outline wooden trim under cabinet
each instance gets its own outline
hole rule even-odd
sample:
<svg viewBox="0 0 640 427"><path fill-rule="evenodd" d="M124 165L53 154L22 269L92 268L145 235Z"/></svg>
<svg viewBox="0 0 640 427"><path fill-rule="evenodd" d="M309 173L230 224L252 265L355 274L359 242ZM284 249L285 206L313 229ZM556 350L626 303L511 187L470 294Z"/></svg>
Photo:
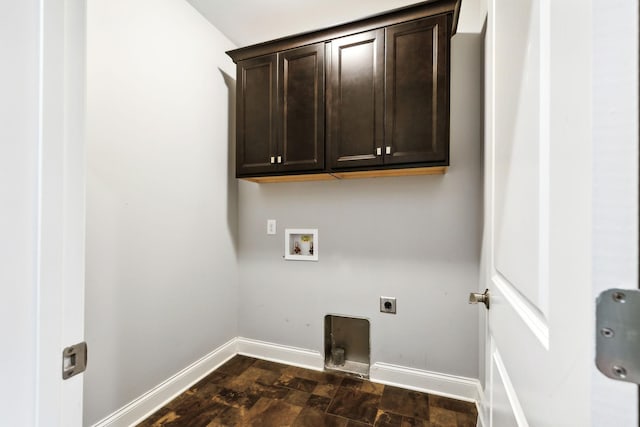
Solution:
<svg viewBox="0 0 640 427"><path fill-rule="evenodd" d="M446 174L448 167L446 166L439 166L437 167L427 167L417 168L395 169L371 170L345 172L334 172L332 175L339 179L371 178L388 177L410 176Z"/></svg>
<svg viewBox="0 0 640 427"><path fill-rule="evenodd" d="M315 174L295 175L273 176L242 178L241 179L261 184L270 183L296 182L323 181L339 179L375 178L386 177L414 176L429 175L442 175L446 174L448 166L439 166L437 167L429 167L398 169L370 170L362 171L339 172Z"/></svg>
<svg viewBox="0 0 640 427"><path fill-rule="evenodd" d="M325 173L321 173L319 174L289 175L271 176L240 178L241 179L262 184L267 183L299 182L314 181L323 181L336 179L332 175Z"/></svg>

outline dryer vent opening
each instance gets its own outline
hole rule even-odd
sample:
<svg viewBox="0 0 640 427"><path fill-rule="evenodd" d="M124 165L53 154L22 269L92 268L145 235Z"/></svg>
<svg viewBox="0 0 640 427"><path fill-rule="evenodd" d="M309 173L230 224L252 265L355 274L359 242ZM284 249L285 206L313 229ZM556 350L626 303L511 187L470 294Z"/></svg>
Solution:
<svg viewBox="0 0 640 427"><path fill-rule="evenodd" d="M370 324L368 319L331 315L325 315L325 369L334 370L354 374L365 378L369 378L370 356Z"/></svg>

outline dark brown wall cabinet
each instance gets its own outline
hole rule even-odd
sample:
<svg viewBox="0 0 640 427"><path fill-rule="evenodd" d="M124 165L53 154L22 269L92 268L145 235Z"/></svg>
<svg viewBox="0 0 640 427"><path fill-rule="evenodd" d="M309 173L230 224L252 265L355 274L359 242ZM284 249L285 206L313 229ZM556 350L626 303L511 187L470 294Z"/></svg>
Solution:
<svg viewBox="0 0 640 427"><path fill-rule="evenodd" d="M370 176L362 171L384 171L410 168L425 173L425 167L449 165L449 50L458 2L454 0L434 0L356 22L228 52L237 64L237 176L243 178L283 176L290 180L292 175L349 177L349 175Z"/></svg>
<svg viewBox="0 0 640 427"><path fill-rule="evenodd" d="M331 148L331 168L377 166L383 164L382 149L384 142L383 126L384 110L384 30L375 30L341 38L331 42L330 95L329 109L330 113L328 144Z"/></svg>
<svg viewBox="0 0 640 427"><path fill-rule="evenodd" d="M448 164L449 138L449 34L446 16L440 16L392 26L386 29L386 58L385 65L386 71L385 146L383 152L385 164L417 163L428 162L443 164Z"/></svg>
<svg viewBox="0 0 640 427"><path fill-rule="evenodd" d="M266 173L275 170L274 160L278 154L278 148L276 143L277 91L277 54L242 61L237 64L237 111L236 115L237 125L236 143L237 165L236 171L238 176Z"/></svg>
<svg viewBox="0 0 640 427"><path fill-rule="evenodd" d="M261 174L300 172L323 170L325 166L324 161L324 43L321 43L238 62L237 73L237 177Z"/></svg>

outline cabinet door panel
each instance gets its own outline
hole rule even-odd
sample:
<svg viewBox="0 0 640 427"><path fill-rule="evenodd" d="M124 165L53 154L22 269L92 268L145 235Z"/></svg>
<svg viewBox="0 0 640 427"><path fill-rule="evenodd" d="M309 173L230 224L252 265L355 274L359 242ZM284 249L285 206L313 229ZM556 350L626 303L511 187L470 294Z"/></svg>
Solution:
<svg viewBox="0 0 640 427"><path fill-rule="evenodd" d="M284 162L278 168L283 171L324 170L324 129L325 125L324 82L324 42L315 45L307 46L279 53L279 86L280 118L281 154Z"/></svg>
<svg viewBox="0 0 640 427"><path fill-rule="evenodd" d="M331 167L337 169L382 165L383 157L376 154L378 149L382 149L383 141L383 129L384 63L383 29L340 38L331 42L330 91L330 105L329 144L331 152Z"/></svg>
<svg viewBox="0 0 640 427"><path fill-rule="evenodd" d="M236 175L243 176L274 171L276 167L270 163L271 157L276 155L276 138L275 117L277 105L276 78L276 54L239 62L237 69L238 88L237 99L237 150Z"/></svg>
<svg viewBox="0 0 640 427"><path fill-rule="evenodd" d="M448 107L448 64L449 60L448 43L449 36L446 16L439 16L392 26L386 29L386 83L385 144L391 148L390 153L385 155L385 164L392 164L422 162L441 162L448 165Z"/></svg>

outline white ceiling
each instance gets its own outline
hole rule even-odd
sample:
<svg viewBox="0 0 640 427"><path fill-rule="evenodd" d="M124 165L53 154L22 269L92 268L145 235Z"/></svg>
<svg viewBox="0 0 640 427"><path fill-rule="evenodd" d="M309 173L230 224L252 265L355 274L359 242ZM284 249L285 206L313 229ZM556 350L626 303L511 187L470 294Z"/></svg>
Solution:
<svg viewBox="0 0 640 427"><path fill-rule="evenodd" d="M186 0L191 4L217 28L225 34L237 47L241 47L299 33L306 32L356 20L419 2L419 0ZM475 4L480 0L465 0L462 4L464 9L467 3Z"/></svg>

